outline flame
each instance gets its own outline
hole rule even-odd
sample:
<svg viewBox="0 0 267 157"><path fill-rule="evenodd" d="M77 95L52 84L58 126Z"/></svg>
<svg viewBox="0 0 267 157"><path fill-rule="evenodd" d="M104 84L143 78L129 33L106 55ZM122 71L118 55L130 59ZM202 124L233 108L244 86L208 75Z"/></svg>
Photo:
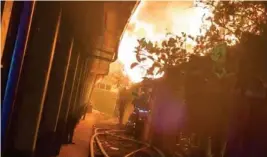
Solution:
<svg viewBox="0 0 267 157"><path fill-rule="evenodd" d="M201 35L200 30L202 22L202 18L203 14L207 14L211 12L206 9L198 7L193 7L194 1L187 1L165 2L166 1L161 2L141 1L139 5L134 13L131 18L128 26L122 38L119 48L119 54L118 58L120 62L124 65L124 70L132 82L136 83L142 81L145 75L146 67L153 65L152 61L148 61L144 63L145 67L138 66L132 69L130 67L132 63L136 62L136 56L134 52L135 48L138 44L137 40L144 37L149 40L154 41L161 41L166 39L166 33L170 32L176 34L180 34L182 31L193 36ZM188 43L190 48L195 43ZM163 75L156 75L155 78L161 77Z"/></svg>

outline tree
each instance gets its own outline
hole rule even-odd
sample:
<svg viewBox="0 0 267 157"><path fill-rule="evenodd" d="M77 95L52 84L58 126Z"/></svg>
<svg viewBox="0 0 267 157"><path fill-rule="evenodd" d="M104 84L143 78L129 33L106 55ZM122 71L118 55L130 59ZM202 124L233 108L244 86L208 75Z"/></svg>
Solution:
<svg viewBox="0 0 267 157"><path fill-rule="evenodd" d="M232 44L238 43L245 38L247 34L254 34L261 35L266 33L267 27L267 21L266 2L261 2L257 1L255 2L251 1L247 2L241 1L221 1L217 2L213 1L206 2L200 2L199 4L206 8L211 8L212 12L211 16L203 16L203 22L205 23L201 30L206 32L204 36L197 36L196 40L198 44L195 48L195 52L203 51L203 48L207 52L220 42L225 42L229 45L234 45Z"/></svg>
<svg viewBox="0 0 267 157"><path fill-rule="evenodd" d="M265 134L260 130L266 130L262 123L266 117L266 101L253 97L262 103L257 105L253 102L243 101L249 98L244 94L254 88L256 88L259 92L263 86L258 83L259 81L266 82L267 70L266 71L267 63L267 49L266 45L267 37L267 2L242 2L238 1L222 2L220 1L218 4L210 3L205 4L213 8L213 17L207 17L205 20L209 21L211 25L206 34L202 37L197 37L200 39L195 49L196 52L205 50L208 53L213 47L222 42L226 42L229 46L235 43L230 39L234 39L236 46L229 47L228 58L226 62L229 70L234 70L235 76L231 79L237 81L236 89L241 89L242 93L235 97L240 98L235 102L230 104L237 107L230 107L237 118L241 110L242 111L242 115L250 113L245 122L238 120L232 127L241 126L239 125L234 125L240 123L247 124L237 130L247 129L247 133L239 132L235 134L243 135L243 148L244 154L250 154L247 156L261 156L267 152L262 148L267 139L262 138L258 140L255 135L261 135ZM257 148L252 148L248 145L252 143L249 140L249 137L258 143ZM236 153L237 148L233 146L234 153ZM232 152L231 151L225 156L229 156ZM232 120L233 122L236 118L234 116ZM231 150L230 146L227 150ZM244 156L242 155L234 155L237 156ZM250 106L247 108L244 106ZM238 136L234 138L238 139Z"/></svg>
<svg viewBox="0 0 267 157"><path fill-rule="evenodd" d="M151 67L147 68L147 74L151 76L158 73L167 73L167 77L172 78L174 84L179 72L186 71L186 80L190 86L195 82L194 87L186 87L188 104L195 111L190 112L200 117L198 108L203 110L204 106L212 112L216 113L216 110L222 112L215 107L224 107L229 104L236 105L226 97L231 97L230 89L225 87L235 88L235 82L238 81L239 88L243 89L252 84L255 79L261 80L265 85L267 81L267 43L267 2L224 1L214 2L215 1L199 2L199 4L212 9L213 14L208 17L203 15L203 21L205 25L200 29L205 32L203 36L192 37L183 33L181 37L174 35L168 35L167 39L162 41L161 45L143 39L139 40L139 44L136 48L136 57L138 62L132 64L132 68L138 65L141 65L148 60L153 62ZM235 73L221 79L213 77L212 70L207 66L212 66L208 56L217 45L223 43L227 43L227 59L224 65L228 73ZM256 128L259 130L264 130L266 126L262 124L257 125L253 125L253 119L257 119L258 115L266 117L266 112L260 114L256 114L250 117L249 128ZM187 52L184 46L189 39L197 43L194 49L194 56ZM225 94L225 100L218 94L214 96L210 97L211 89L218 89L219 93ZM198 121L201 118L191 118L199 124L204 124ZM204 59L198 56L205 54L207 60L203 62ZM227 117L226 112L217 115L223 115L219 117ZM215 116L207 119L212 121ZM260 112L264 109L255 109ZM258 153L262 153L263 150L259 150ZM214 99L211 104L210 98ZM222 126L221 130L226 129ZM221 125L223 123L215 123ZM173 71L170 73L170 68ZM196 96L199 95L196 101ZM209 127L202 127L210 129ZM249 156L256 156L251 154ZM254 105L253 107L259 107ZM215 108L213 111L211 108Z"/></svg>
<svg viewBox="0 0 267 157"><path fill-rule="evenodd" d="M136 55L137 62L132 64L131 68L133 68L138 65L141 65L146 62L153 62L153 63L151 67L145 67L147 70L147 75L148 77L164 73L168 68L178 65L184 62L188 59L188 54L185 48L186 40L186 34L184 33L183 32L182 36L167 34L167 39L165 40L160 44L156 42L157 43L153 43L150 41L148 41L144 38L138 40L139 45L137 46L135 51Z"/></svg>
<svg viewBox="0 0 267 157"><path fill-rule="evenodd" d="M167 34L167 38L160 44L149 41L144 38L138 40L139 45L136 48L136 55L137 63L133 63L131 67L133 68L138 65L144 66L143 63L152 62L152 66L146 67L147 71L147 76L164 73L166 69L180 65L180 64L189 60L191 55L187 51L185 47L187 40L192 40L197 44L194 48L194 55L198 55L209 54L216 45L224 42L229 46L237 45L234 47L243 48L239 45L253 36L251 35L266 37L267 31L267 14L266 10L267 6L267 2L254 2L232 1L200 1L198 4L202 7L211 9L213 13L209 16L203 15L203 26L201 29L202 32L206 32L204 35L195 37L182 33L182 36ZM230 51L234 49L231 46Z"/></svg>

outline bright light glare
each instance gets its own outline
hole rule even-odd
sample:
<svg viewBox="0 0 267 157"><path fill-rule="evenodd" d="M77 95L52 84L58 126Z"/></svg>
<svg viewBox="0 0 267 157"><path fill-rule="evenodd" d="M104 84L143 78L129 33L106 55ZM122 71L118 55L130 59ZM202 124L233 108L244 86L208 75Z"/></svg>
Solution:
<svg viewBox="0 0 267 157"><path fill-rule="evenodd" d="M136 62L136 55L134 52L136 46L138 45L137 40L144 37L149 40L154 41L161 41L165 39L167 31L176 34L180 34L182 31L193 36L200 35L200 30L202 22L202 18L203 14L207 14L211 12L206 9L193 7L193 1L189 2L180 1L174 2L152 2L141 1L135 12L131 18L129 25L123 36L122 40L119 47L119 61L123 63L125 72L129 77L132 82L138 82L142 81L145 75L145 71L144 67L139 66L132 69L130 67L132 63ZM157 15L151 17L152 16L146 12L151 12L152 15L154 11L155 12L160 12L161 17L157 17ZM154 62L148 61L142 64L146 65L145 67L150 67ZM158 8L151 9L152 4L158 6ZM189 43L188 43L192 49L193 42ZM158 78L164 75L158 75L153 78ZM162 15L164 15L164 20L162 16ZM148 16L147 18L144 13ZM166 3L168 3L167 7Z"/></svg>

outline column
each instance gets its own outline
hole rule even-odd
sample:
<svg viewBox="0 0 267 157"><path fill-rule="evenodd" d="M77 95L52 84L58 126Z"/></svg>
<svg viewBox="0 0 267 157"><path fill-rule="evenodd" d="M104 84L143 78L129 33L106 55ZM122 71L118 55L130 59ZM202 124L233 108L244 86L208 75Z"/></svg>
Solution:
<svg viewBox="0 0 267 157"><path fill-rule="evenodd" d="M47 90L52 65L54 56L55 48L59 30L61 15L60 2L35 2L35 8L32 21L31 29L29 37L27 49L18 90L17 98L15 102L15 106L17 106L17 110L16 114L17 119L15 119L16 125L15 129L17 129L14 135L14 147L13 156L28 157L32 157L35 149L38 131Z"/></svg>
<svg viewBox="0 0 267 157"><path fill-rule="evenodd" d="M1 95L3 100L1 104L2 110L1 121L2 119L1 128L1 135L2 139L1 139L3 147L2 148L2 152L7 146L9 141L8 136L10 135L10 131L9 131L13 108L14 99L15 99L20 75L23 63L30 28L31 24L34 7L35 2L25 2L23 3L15 3L13 7L14 14L12 13L11 21L12 25L9 29L8 34L9 34L4 51L5 51L4 55L1 61L1 64L4 65L1 69Z"/></svg>
<svg viewBox="0 0 267 157"><path fill-rule="evenodd" d="M86 79L88 76L90 69L90 61L88 58L85 60L85 64L83 69L82 74L79 90L79 94L78 92L76 103L78 104L75 104L79 107L76 109L80 109L79 113L80 115L78 116L82 116L86 111L84 110L85 108L88 104L89 103L84 103L82 100L82 99L84 92L84 91L86 87Z"/></svg>
<svg viewBox="0 0 267 157"><path fill-rule="evenodd" d="M87 65L85 68L86 72L84 79L84 83L80 98L80 103L83 104L87 104L90 102L86 102L84 98L88 89L89 83L88 79L89 79L91 73L90 73L92 65L92 59L90 58L88 58L87 61L88 64Z"/></svg>
<svg viewBox="0 0 267 157"><path fill-rule="evenodd" d="M6 88L8 80L10 69L12 69L12 59L15 53L19 53L14 51L19 51L20 50L15 50L17 46L15 46L17 41L21 43L19 44L24 46L25 37L27 32L27 26L29 25L29 21L32 8L32 2L12 2L8 1L6 2L5 3L4 12L2 16L1 23L1 99L2 103L0 104L3 104L3 99L5 98ZM16 39L20 38L20 40Z"/></svg>
<svg viewBox="0 0 267 157"><path fill-rule="evenodd" d="M61 105L62 105L62 100L69 68L70 61L71 55L72 57L73 40L70 27L68 27L68 23L64 21L64 17L62 17L62 21L60 26L59 35L55 51L54 62L51 71L49 84L48 85L47 94L43 110L43 112L38 135L37 146L35 156L38 157L50 157L52 153L53 147L54 142L53 141L55 137L57 124Z"/></svg>
<svg viewBox="0 0 267 157"><path fill-rule="evenodd" d="M82 79L81 81L80 92L78 99L79 104L84 105L86 104L82 101L82 97L84 93L84 91L86 87L87 82L86 79L87 79L90 68L90 60L87 58L85 62L85 63Z"/></svg>
<svg viewBox="0 0 267 157"><path fill-rule="evenodd" d="M71 60L70 58L70 63L68 71L68 73L63 96L59 114L58 121L56 128L56 132L54 144L53 155L55 156L59 154L60 148L63 143L67 142L65 138L65 130L67 118L68 110L69 112L70 102L71 98L73 94L72 90L74 87L75 79L77 79L77 73L78 65L80 58L80 54L73 50ZM74 39L73 48L75 45L75 41Z"/></svg>
<svg viewBox="0 0 267 157"><path fill-rule="evenodd" d="M2 14L1 23L1 58L2 60L2 56L4 48L4 47L6 40L7 35L10 21L11 17L11 16L13 5L14 2L12 1L8 1L4 3L4 6L1 11L4 12L0 14ZM2 1L1 3L3 3Z"/></svg>
<svg viewBox="0 0 267 157"><path fill-rule="evenodd" d="M96 78L96 74L94 73L90 73L88 79L87 78L88 84L87 89L84 95L84 102L89 102L90 101L92 90L93 92L94 85Z"/></svg>
<svg viewBox="0 0 267 157"><path fill-rule="evenodd" d="M73 116L76 118L77 114L78 114L80 105L78 100L80 88L82 75L84 70L85 65L85 61L84 61L83 57L81 57L77 71L78 73L76 81L75 79L75 84L73 90L73 95L71 99L70 107L69 108L67 121L69 121L69 117L70 119L72 115Z"/></svg>

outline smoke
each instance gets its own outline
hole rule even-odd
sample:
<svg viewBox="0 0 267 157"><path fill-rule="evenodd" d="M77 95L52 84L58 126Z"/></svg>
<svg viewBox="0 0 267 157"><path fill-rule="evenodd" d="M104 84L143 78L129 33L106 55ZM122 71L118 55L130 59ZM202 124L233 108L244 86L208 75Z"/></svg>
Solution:
<svg viewBox="0 0 267 157"><path fill-rule="evenodd" d="M177 28L178 26L181 31L185 31L186 28L188 28L189 17L192 12L192 10L190 13L190 8L194 7L193 6L193 1L174 1L170 2L166 1L147 1L142 3L142 5L136 18L138 21L153 25L154 32L161 33L166 34L164 33L171 32L177 32ZM129 28L129 30L133 30L136 26L136 24L132 23Z"/></svg>

